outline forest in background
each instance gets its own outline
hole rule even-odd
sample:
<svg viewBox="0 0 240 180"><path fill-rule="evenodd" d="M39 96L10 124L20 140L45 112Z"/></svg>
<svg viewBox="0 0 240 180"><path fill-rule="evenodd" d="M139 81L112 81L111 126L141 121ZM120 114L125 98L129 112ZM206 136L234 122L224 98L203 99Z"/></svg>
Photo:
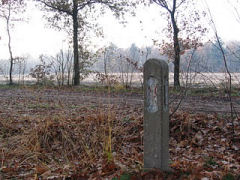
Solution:
<svg viewBox="0 0 240 180"><path fill-rule="evenodd" d="M165 60L169 65L170 72L173 72L173 63L171 59L162 53L160 47L148 47L140 48L133 44L128 49L118 48L116 45L112 44L110 46L103 48L96 52L90 52L86 58L80 60L81 67L80 72L81 80L83 80L93 73L101 73L105 74L120 73L141 73L143 65L147 59L154 58ZM45 64L46 68L41 71L46 71L46 78L51 78L47 76L53 75L62 81L64 81L63 84L71 83L69 79L72 75L73 61L73 54L70 49L66 50L60 50L56 56L42 55L38 59L32 60L28 57L17 59L14 64L13 73L19 82L19 79L23 80L24 76L32 77L34 79L31 75L35 68ZM188 50L183 53L181 57L181 72L185 73L189 71L189 73L225 73L225 68L221 53L218 48L216 42L208 42L197 49ZM227 58L227 64L231 73L236 73L240 72L240 42L229 42L223 45ZM2 75L1 81L3 82L8 80L9 68L9 60L0 60L0 75Z"/></svg>
<svg viewBox="0 0 240 180"><path fill-rule="evenodd" d="M12 76L14 76L14 80L23 84L25 79L34 78L38 84L42 80L50 82L54 80L59 85L77 85L93 73L97 74L97 79L100 81L107 78L108 74L119 73L126 75L127 77L133 73L141 73L144 62L150 58L157 58L162 59L168 62L170 70L174 75L174 86L180 86L179 80L181 73L227 73L234 73L239 72L239 42L223 42L218 34L211 12L207 5L204 10L198 9L199 3L188 0L176 1L166 1L162 0L150 2L144 0L140 1L123 2L113 1L92 1L86 2L71 1L65 2L57 1L23 1L2 1L1 7L2 11L1 18L6 25L6 29L8 40L8 49L10 59L4 59L0 60L0 73L2 81L10 84L14 83ZM104 35L103 30L98 23L98 18L106 13L110 13L116 17L120 23L126 26L127 22L126 14L136 16L135 9L142 6L152 6L153 4L159 7L161 14L161 18L165 20L166 24L160 31L159 36L164 36L164 39L152 39L154 45L147 47L137 47L134 43L127 49L119 48L111 42L110 45L101 47L94 50L90 47L94 46L93 39L98 36L104 39ZM32 59L29 55L21 56L15 56L15 52L12 39L14 24L24 21L24 12L30 3L34 3L42 11L47 13L44 16L48 26L53 29L66 32L67 33L66 42L68 49L59 49L59 53L55 55L49 55L42 52L38 59ZM228 2L232 7L233 14L236 14L236 22L238 22L238 3ZM122 82L125 81L123 77L120 78ZM120 77L111 77L113 80ZM208 35L211 34L209 40Z"/></svg>

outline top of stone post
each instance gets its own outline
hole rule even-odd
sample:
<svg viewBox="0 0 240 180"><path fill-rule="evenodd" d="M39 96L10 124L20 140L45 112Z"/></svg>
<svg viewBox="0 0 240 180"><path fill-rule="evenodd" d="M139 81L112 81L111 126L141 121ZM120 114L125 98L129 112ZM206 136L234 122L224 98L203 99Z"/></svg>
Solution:
<svg viewBox="0 0 240 180"><path fill-rule="evenodd" d="M168 69L168 63L166 61L159 59L154 58L147 60L144 65L145 66L147 66L149 64L155 64L155 65L163 67L164 69Z"/></svg>

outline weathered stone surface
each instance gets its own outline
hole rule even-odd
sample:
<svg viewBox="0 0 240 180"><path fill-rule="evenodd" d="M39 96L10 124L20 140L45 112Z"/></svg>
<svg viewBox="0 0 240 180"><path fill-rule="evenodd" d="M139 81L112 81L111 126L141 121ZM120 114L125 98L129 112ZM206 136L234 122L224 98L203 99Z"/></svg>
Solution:
<svg viewBox="0 0 240 180"><path fill-rule="evenodd" d="M166 171L170 170L169 165L169 118L168 95L168 64L164 61L156 59L149 59L144 65L144 169L155 168L160 169Z"/></svg>

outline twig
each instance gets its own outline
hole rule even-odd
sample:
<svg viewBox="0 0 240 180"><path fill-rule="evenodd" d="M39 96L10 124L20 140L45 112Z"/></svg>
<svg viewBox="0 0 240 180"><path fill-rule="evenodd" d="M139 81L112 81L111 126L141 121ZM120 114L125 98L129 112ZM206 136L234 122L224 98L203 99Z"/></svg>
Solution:
<svg viewBox="0 0 240 180"><path fill-rule="evenodd" d="M227 92L230 104L231 114L232 133L232 141L234 141L235 137L235 132L234 121L234 117L233 113L234 109L232 99L232 77L227 64L226 56L221 43L220 40L216 26L214 21L213 20L210 9L209 8L206 1L205 1L207 8L208 11L210 16L213 27L213 28L218 45L220 52L221 52L224 63L225 69L229 77L229 87L225 87L230 89Z"/></svg>

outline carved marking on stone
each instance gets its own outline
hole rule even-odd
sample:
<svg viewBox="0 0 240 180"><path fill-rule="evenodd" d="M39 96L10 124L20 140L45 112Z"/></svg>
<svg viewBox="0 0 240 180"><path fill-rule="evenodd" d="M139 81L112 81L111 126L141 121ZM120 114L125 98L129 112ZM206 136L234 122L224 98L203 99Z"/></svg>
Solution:
<svg viewBox="0 0 240 180"><path fill-rule="evenodd" d="M152 77L150 77L147 82L147 111L151 113L154 113L158 111L157 98L157 88L158 80L156 78Z"/></svg>

